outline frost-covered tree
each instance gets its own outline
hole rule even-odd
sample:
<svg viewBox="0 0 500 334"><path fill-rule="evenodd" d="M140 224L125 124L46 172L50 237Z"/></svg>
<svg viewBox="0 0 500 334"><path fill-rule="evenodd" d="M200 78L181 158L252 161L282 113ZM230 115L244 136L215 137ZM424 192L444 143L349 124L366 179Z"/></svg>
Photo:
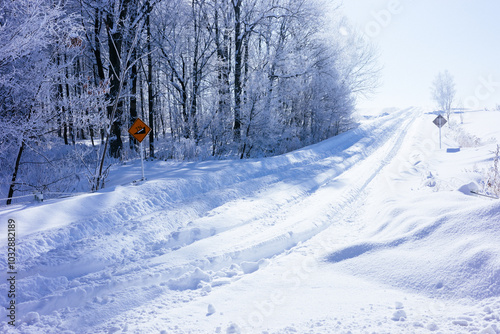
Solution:
<svg viewBox="0 0 500 334"><path fill-rule="evenodd" d="M372 88L377 72L373 65L375 56L362 39L353 34L349 42L337 40L327 33L321 7L316 2L283 0L268 1L258 0L215 0L209 2L201 1L160 2L153 13L153 42L160 54L157 67L161 97L158 102L168 110L167 127L175 142L196 146L198 151L207 151L214 155L236 155L240 157L276 154L335 135L347 129L356 94L363 93Z"/></svg>
<svg viewBox="0 0 500 334"><path fill-rule="evenodd" d="M447 118L449 122L451 112L451 108L455 98L456 92L454 78L447 69L443 72L439 72L433 82L431 89L432 97L441 110L447 114Z"/></svg>
<svg viewBox="0 0 500 334"><path fill-rule="evenodd" d="M18 174L20 162L25 149L36 145L47 131L47 123L55 119L59 110L54 106L56 95L53 83L59 81L61 77L61 71L64 65L57 61L57 45L64 45L71 32L67 30L70 26L61 9L43 0L32 1L28 0L2 1L0 11L0 98L1 118L7 131L2 131L0 142L3 151L7 152L11 145L17 150L9 191L7 204L10 204Z"/></svg>
<svg viewBox="0 0 500 334"><path fill-rule="evenodd" d="M63 7L59 6L47 0L2 1L0 12L0 117L7 130L0 133L0 143L2 158L11 174L7 203L10 204L14 192L19 185L20 171L23 155L28 153L40 158L42 163L53 166L56 171L63 169L60 162L56 165L47 153L47 148L53 136L69 123L74 127L84 128L102 122L102 114L96 114L95 106L100 103L102 95L99 88L88 82L87 78L79 74L76 60L84 46L79 35L80 31L75 17L66 13ZM43 186L34 181L34 176L27 173L22 178L22 185L36 189ZM47 172L46 184L52 184L65 177L56 172ZM24 163L25 169L34 172L29 163Z"/></svg>

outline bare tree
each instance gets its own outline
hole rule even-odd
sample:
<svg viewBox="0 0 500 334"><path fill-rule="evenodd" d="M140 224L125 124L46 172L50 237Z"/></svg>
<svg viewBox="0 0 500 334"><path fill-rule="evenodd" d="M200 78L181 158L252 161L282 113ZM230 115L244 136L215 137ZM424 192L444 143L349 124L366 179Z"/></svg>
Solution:
<svg viewBox="0 0 500 334"><path fill-rule="evenodd" d="M448 70L443 71L445 72L440 72L436 77L431 88L432 97L442 111L446 113L448 122L449 121L451 112L451 107L454 101L456 93L455 84L453 76L450 74Z"/></svg>

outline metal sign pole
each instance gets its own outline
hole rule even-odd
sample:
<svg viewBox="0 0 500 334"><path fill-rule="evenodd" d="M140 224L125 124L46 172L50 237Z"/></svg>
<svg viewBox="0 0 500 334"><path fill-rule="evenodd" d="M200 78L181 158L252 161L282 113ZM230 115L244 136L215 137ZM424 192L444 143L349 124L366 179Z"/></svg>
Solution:
<svg viewBox="0 0 500 334"><path fill-rule="evenodd" d="M143 143L141 140L140 144L140 148L141 164L142 177L141 181L143 181L145 180L144 165L144 156L143 147Z"/></svg>
<svg viewBox="0 0 500 334"><path fill-rule="evenodd" d="M442 140L441 137L442 139L441 134L441 125L439 128L439 135L440 149L442 148L441 145L442 147L441 142L442 144Z"/></svg>

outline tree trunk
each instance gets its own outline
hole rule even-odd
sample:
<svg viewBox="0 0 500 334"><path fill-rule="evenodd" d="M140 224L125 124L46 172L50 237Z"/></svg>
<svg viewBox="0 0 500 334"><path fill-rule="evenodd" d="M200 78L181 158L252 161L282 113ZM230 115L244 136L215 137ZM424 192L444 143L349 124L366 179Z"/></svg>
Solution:
<svg viewBox="0 0 500 334"><path fill-rule="evenodd" d="M69 72L68 67L66 67L65 74L67 82L66 81L65 87L65 91L66 93L65 98L68 103L67 113L67 117L69 126L69 133L71 137L72 143L74 146L76 142L76 131L74 127L73 117L70 105L71 105L70 100L70 88L68 83L69 77ZM67 57L65 54L64 57L65 62L67 62Z"/></svg>
<svg viewBox="0 0 500 334"><path fill-rule="evenodd" d="M233 128L234 142L239 143L241 139L241 106L242 84L242 51L243 39L241 33L241 0L233 0L233 5L235 17L234 28L235 50L235 62L234 85L234 123Z"/></svg>
<svg viewBox="0 0 500 334"><path fill-rule="evenodd" d="M95 9L94 32L94 49L93 49L96 62L98 75L100 80L103 81L105 80L104 66L103 65L100 46L100 39L99 39L101 24L101 13L98 8Z"/></svg>
<svg viewBox="0 0 500 334"><path fill-rule="evenodd" d="M215 8L215 39L218 62L218 91L219 95L218 100L218 112L224 116L228 116L230 105L230 93L229 86L230 88L229 77L230 68L229 61L229 54L228 49L229 45L229 34L227 30L222 28L224 30L222 33L219 23L219 14L217 6ZM222 35L222 41L220 40Z"/></svg>
<svg viewBox="0 0 500 334"><path fill-rule="evenodd" d="M19 168L22 155L25 145L23 140L16 159L16 161L15 166L11 181L10 188L9 186L8 198L6 202L6 205L10 205L12 203L12 199L14 192L15 183L16 181Z"/></svg>
<svg viewBox="0 0 500 334"><path fill-rule="evenodd" d="M97 73L98 81L96 77L95 82L96 86L100 84L100 82L104 83L105 79L104 67L103 65L101 52L100 45L100 40L99 38L101 26L101 11L97 8L95 9L94 26L94 44L93 48L94 56L96 61ZM91 126L90 131L90 135L92 140L92 144L94 147L94 130ZM104 133L103 129L100 129L101 139L101 144L104 144ZM95 78L95 71L94 76Z"/></svg>
<svg viewBox="0 0 500 334"><path fill-rule="evenodd" d="M62 106L63 122L63 136L65 145L69 145L68 138L68 134L67 136L68 130L66 116L65 108L63 107Z"/></svg>
<svg viewBox="0 0 500 334"><path fill-rule="evenodd" d="M58 86L58 93L57 95L60 108L59 110L61 123L59 124L61 130L62 128L62 137L63 135L65 145L69 145L67 133L67 119L66 110L62 102L64 99L64 90L63 85L64 84L60 83L56 86ZM58 55L57 58L57 65L59 68L61 62L60 55Z"/></svg>
<svg viewBox="0 0 500 334"><path fill-rule="evenodd" d="M154 124L155 119L154 116L154 103L153 80L153 75L152 52L152 47L151 45L152 41L151 37L150 16L150 11L149 9L146 17L147 39L148 44L147 46L148 54L147 59L148 57L148 99L149 121L149 126L151 130L149 134L150 148L150 156L152 159L155 155ZM150 4L148 0L148 9L150 8Z"/></svg>
<svg viewBox="0 0 500 334"><path fill-rule="evenodd" d="M112 137L109 144L109 153L111 157L118 158L121 156L121 152L123 145L121 134L123 107L123 103L120 99L119 92L120 80L119 76L121 72L121 60L120 58L122 49L123 39L124 21L126 18L128 4L129 0L124 0L119 17L119 21L115 23L112 15L108 14L106 23L108 36L109 58L110 62L109 75L111 82L110 92L109 96L112 101L118 99L117 107L114 111L114 116L111 132ZM113 112L113 107L111 104L108 108L108 114L110 117ZM116 23L117 27L113 27Z"/></svg>
<svg viewBox="0 0 500 334"><path fill-rule="evenodd" d="M182 115L184 123L183 130L184 136L186 139L190 138L189 113L188 115L188 88L186 84L186 65L184 59L182 59L182 78L178 78L181 88L181 92L180 92L182 97L181 101L182 109Z"/></svg>
<svg viewBox="0 0 500 334"><path fill-rule="evenodd" d="M192 10L194 29L194 48L193 52L192 75L192 99L190 111L190 123L192 132L192 136L196 143L198 143L198 124L197 120L198 96L198 92L200 84L199 61L199 51L200 35L198 19L196 11L194 7L196 3L192 2Z"/></svg>
<svg viewBox="0 0 500 334"><path fill-rule="evenodd" d="M129 126L132 126L133 122L137 119L138 115L137 110L137 63L136 65L137 53L134 49L131 60L133 64L131 68L131 86L130 109L130 117ZM129 144L130 150L137 150L137 142L133 136L129 134Z"/></svg>

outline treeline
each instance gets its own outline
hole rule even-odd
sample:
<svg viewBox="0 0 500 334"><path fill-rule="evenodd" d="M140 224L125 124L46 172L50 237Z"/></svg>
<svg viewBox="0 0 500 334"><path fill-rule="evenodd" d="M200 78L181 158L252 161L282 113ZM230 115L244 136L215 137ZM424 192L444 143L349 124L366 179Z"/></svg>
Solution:
<svg viewBox="0 0 500 334"><path fill-rule="evenodd" d="M324 6L313 0L18 0L0 2L0 93L1 119L6 129L0 135L2 181L9 185L8 198L16 191L66 189L78 179L78 172L83 169L93 190L101 188L111 159L125 159L136 154L138 146L126 131L138 116L153 129L146 140L147 156L166 159L238 157L243 158L280 154L336 135L352 126L351 114L356 95L372 88L376 78L373 53L361 38L352 33L343 35L325 28L335 26L326 20Z"/></svg>

